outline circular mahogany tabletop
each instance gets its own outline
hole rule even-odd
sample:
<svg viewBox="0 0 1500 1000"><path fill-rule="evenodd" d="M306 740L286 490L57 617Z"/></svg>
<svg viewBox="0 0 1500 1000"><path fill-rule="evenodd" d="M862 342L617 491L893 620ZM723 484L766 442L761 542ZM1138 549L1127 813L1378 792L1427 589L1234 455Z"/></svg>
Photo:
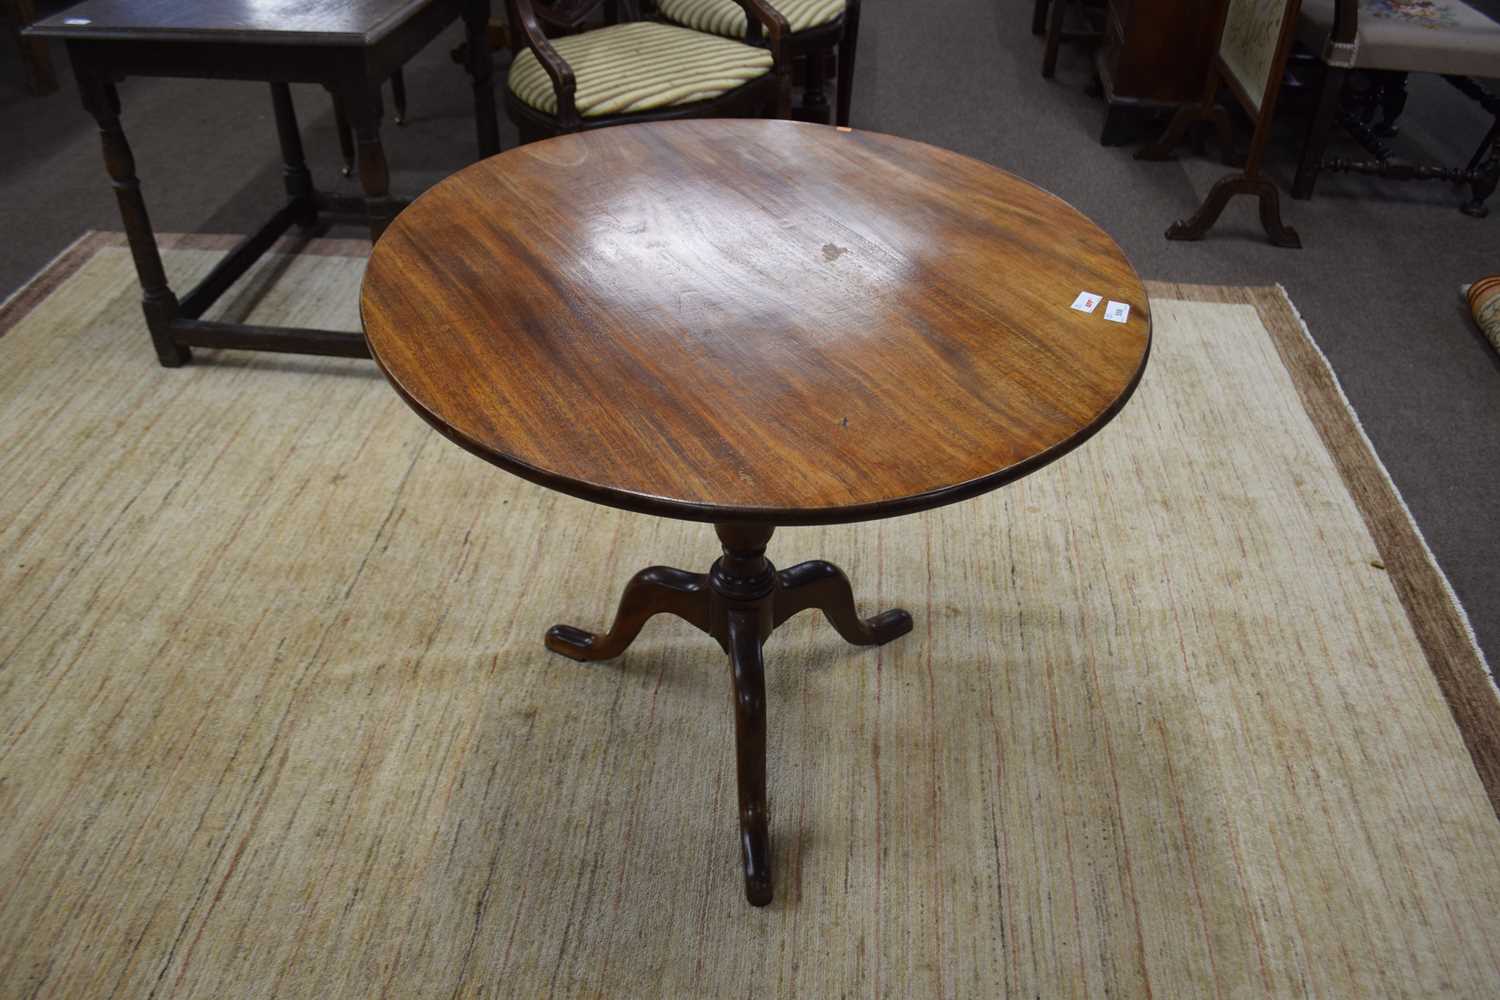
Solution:
<svg viewBox="0 0 1500 1000"><path fill-rule="evenodd" d="M1150 346L1150 305L1134 270L1111 238L1067 203L1002 170L939 148L881 134L766 120L711 120L613 127L530 144L470 166L436 185L400 214L375 247L364 279L360 311L372 355L404 398L443 434L484 459L548 487L619 508L700 521L805 524L864 520L939 506L997 487L1055 459L1088 438L1122 408L1143 373ZM1126 323L1105 320L1109 299L1129 305ZM1071 308L1082 291L1102 298L1092 314Z"/></svg>

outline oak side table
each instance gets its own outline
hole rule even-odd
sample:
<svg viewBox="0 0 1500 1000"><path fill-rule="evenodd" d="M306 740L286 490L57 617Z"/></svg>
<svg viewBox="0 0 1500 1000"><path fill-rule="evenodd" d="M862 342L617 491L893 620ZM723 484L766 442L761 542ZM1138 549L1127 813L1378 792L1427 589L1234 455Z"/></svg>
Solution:
<svg viewBox="0 0 1500 1000"><path fill-rule="evenodd" d="M372 355L405 400L443 435L476 455L545 487L625 510L714 524L724 552L706 574L651 566L628 582L610 631L598 634L559 624L546 635L547 648L580 661L619 656L652 615L671 612L715 638L729 657L735 716L740 827L747 899L761 906L773 897L766 785L766 724L762 645L788 617L816 607L851 644L881 644L909 632L913 619L900 609L861 619L845 574L824 560L776 571L764 552L776 526L856 522L929 509L989 491L1055 460L1090 437L1122 409L1142 375L1150 347L1150 306L1136 273L1109 236L1061 200L1003 171L948 151L890 136L781 121L699 120L624 126L535 142L464 169L418 197L376 245L364 279L360 312Z"/></svg>
<svg viewBox="0 0 1500 1000"><path fill-rule="evenodd" d="M403 204L390 196L388 170L380 136L381 84L454 21L462 18L467 32L468 71L473 84L479 157L500 151L487 35L490 0L310 0L304 3L251 3L235 0L85 0L28 28L27 36L64 39L85 107L99 125L106 168L112 181L143 295L143 309L159 363L172 368L190 361L192 346L367 357L364 337L347 332L245 325L201 319L206 310L290 228L314 230L322 220L367 223L373 241ZM180 301L168 285L122 124L116 82L130 75L268 81L283 162L287 202L262 226L238 244ZM316 191L306 165L289 87L292 82L321 83L353 124L363 198L330 196Z"/></svg>

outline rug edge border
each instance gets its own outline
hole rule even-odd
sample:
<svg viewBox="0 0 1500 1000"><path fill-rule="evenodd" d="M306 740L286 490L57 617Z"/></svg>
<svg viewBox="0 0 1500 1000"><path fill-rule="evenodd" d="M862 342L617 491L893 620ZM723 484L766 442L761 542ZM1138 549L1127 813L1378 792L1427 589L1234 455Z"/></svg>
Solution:
<svg viewBox="0 0 1500 1000"><path fill-rule="evenodd" d="M1374 541L1385 568L1495 811L1500 817L1500 689L1467 614L1399 490L1365 430L1336 373L1283 285L1255 286L1198 285L1148 281L1150 296L1219 304L1243 304L1255 308L1304 407Z"/></svg>
<svg viewBox="0 0 1500 1000"><path fill-rule="evenodd" d="M1301 401L1369 531L1495 811L1500 817L1500 689L1460 601L1359 419L1326 355L1321 351L1284 286L1228 286L1147 281L1148 296L1220 304L1243 304L1255 308ZM0 337L4 336L103 247L126 245L125 233L88 229L0 303ZM270 251L340 256L367 256L370 248L364 240L284 237ZM160 248L227 250L239 240L238 236L211 234L160 234Z"/></svg>
<svg viewBox="0 0 1500 1000"><path fill-rule="evenodd" d="M128 238L123 231L87 229L0 302L0 337L4 337L59 286L70 278L102 248L128 246ZM367 257L371 248L367 239L287 236L280 237L266 253ZM228 251L244 237L231 234L196 234L160 233L155 235L158 250L185 249Z"/></svg>
<svg viewBox="0 0 1500 1000"><path fill-rule="evenodd" d="M116 243L116 238L123 239L123 233L89 229L72 241L0 302L0 338L17 325L61 284L70 277L101 248Z"/></svg>

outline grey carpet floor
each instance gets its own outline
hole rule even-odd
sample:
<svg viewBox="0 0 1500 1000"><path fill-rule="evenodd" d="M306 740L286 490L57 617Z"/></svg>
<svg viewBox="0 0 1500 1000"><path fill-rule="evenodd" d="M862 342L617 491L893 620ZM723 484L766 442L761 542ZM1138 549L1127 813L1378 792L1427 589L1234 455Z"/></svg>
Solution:
<svg viewBox="0 0 1500 1000"><path fill-rule="evenodd" d="M1039 78L1040 42L1028 32L1030 0L944 0L939 5L866 0L854 92L853 125L921 139L997 164L1054 191L1098 221L1124 248L1145 278L1189 282L1286 285L1464 604L1492 663L1500 660L1500 358L1474 330L1458 297L1458 285L1500 270L1500 215L1482 222L1459 214L1455 190L1444 184L1384 184L1361 178L1326 176L1314 201L1284 203L1306 246L1301 251L1272 248L1260 238L1252 203L1234 204L1208 240L1193 245L1165 241L1165 226L1190 212L1224 169L1211 159L1140 164L1127 149L1098 146L1103 106L1085 94L1090 64L1084 51L1065 47L1055 82ZM154 224L162 231L246 232L258 222L280 198L280 168L264 84L134 79L121 85L126 130L133 142ZM71 87L41 100L21 95L12 53L4 53L0 101L0 296L18 286L85 229L120 227L100 162L95 132ZM410 123L385 130L394 191L415 194L468 161L474 151L467 80L447 54L460 36L454 31L409 64ZM1400 149L1461 163L1488 126L1483 113L1434 78L1414 79ZM337 174L338 155L327 94L299 86L295 92L316 180L330 189L357 190ZM1288 185L1296 152L1297 122L1287 117L1269 153L1269 169ZM508 149L516 135L502 114L502 138Z"/></svg>

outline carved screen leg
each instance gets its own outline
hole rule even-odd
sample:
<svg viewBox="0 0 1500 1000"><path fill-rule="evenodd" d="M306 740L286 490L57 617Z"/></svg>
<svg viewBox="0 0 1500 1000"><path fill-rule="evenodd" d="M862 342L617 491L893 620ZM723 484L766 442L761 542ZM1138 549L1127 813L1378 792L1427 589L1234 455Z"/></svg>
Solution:
<svg viewBox="0 0 1500 1000"><path fill-rule="evenodd" d="M836 110L835 125L842 127L849 127L852 98L852 89L857 47L860 15L860 0L847 0L844 18L844 25L837 52Z"/></svg>
<svg viewBox="0 0 1500 1000"><path fill-rule="evenodd" d="M1260 220L1268 238L1274 245L1293 248L1301 248L1300 238L1295 230L1283 223L1280 216L1279 193L1269 178L1235 174L1220 179L1213 187L1198 210L1188 219L1173 223L1166 232L1166 239L1192 241L1201 239L1214 224L1231 198L1238 194L1251 194L1259 199Z"/></svg>
<svg viewBox="0 0 1500 1000"><path fill-rule="evenodd" d="M1046 27L1048 0L1035 0L1033 8L1031 27L1031 34L1038 36L1043 34Z"/></svg>
<svg viewBox="0 0 1500 1000"><path fill-rule="evenodd" d="M113 83L79 72L75 61L75 71L85 107L98 123L106 168L111 178L142 292L142 305L156 354L163 367L178 367L191 359L190 349L174 342L171 327L178 314L179 304L167 281L135 170L133 155L119 120L120 104Z"/></svg>
<svg viewBox="0 0 1500 1000"><path fill-rule="evenodd" d="M1149 161L1162 161L1170 159L1173 152L1194 126L1207 122L1213 126L1221 151L1222 162L1232 167L1236 162L1232 130L1228 114L1225 109L1217 105L1210 105L1206 108L1198 105L1185 105L1177 110L1160 137L1137 150L1134 159Z"/></svg>
<svg viewBox="0 0 1500 1000"><path fill-rule="evenodd" d="M657 566L640 571L628 583L618 607L613 625L607 634L598 635L567 625L556 625L547 632L545 641L548 649L580 661L604 660L620 655L638 635L645 623L656 614L670 613L689 622L705 632L712 632L709 620L710 602L706 576L667 567Z"/></svg>
<svg viewBox="0 0 1500 1000"><path fill-rule="evenodd" d="M473 87L478 155L481 159L498 154L500 150L499 130L492 79L493 69L493 56L487 33L490 10L489 0L467 0L463 15L466 33L466 65Z"/></svg>
<svg viewBox="0 0 1500 1000"><path fill-rule="evenodd" d="M283 161L284 188L290 202L301 205L302 211L297 224L305 229L316 226L317 210L313 197L313 183L307 167L289 87L286 83L270 83L273 109Z"/></svg>
<svg viewBox="0 0 1500 1000"><path fill-rule="evenodd" d="M392 91L393 117L394 123L399 126L404 125L406 121L407 97L403 71L399 68L389 77Z"/></svg>

